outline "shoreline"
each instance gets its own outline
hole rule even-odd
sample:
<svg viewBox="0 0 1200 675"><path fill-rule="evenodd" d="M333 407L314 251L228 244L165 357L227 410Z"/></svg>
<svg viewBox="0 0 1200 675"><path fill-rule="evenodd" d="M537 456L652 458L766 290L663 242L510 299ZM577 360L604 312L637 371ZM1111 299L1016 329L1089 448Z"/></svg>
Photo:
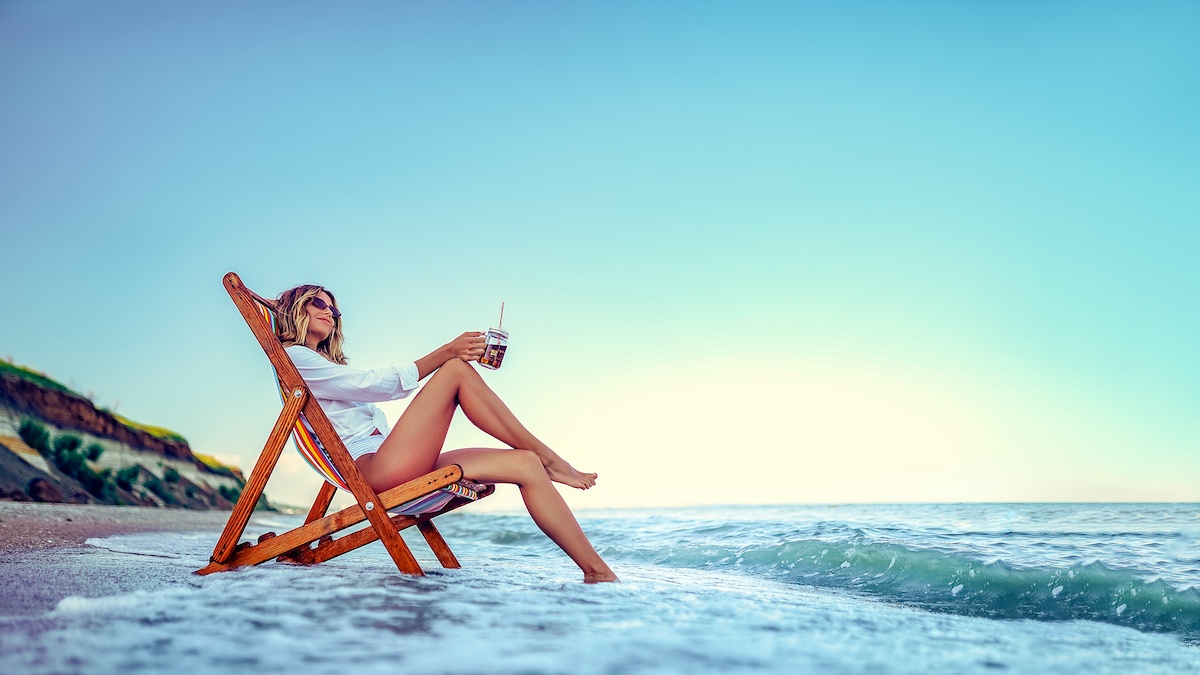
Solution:
<svg viewBox="0 0 1200 675"><path fill-rule="evenodd" d="M208 511L130 506L0 501L0 555L68 547L83 547L89 538L140 532L148 532L222 530L231 512L219 510Z"/></svg>
<svg viewBox="0 0 1200 675"><path fill-rule="evenodd" d="M0 501L0 588L7 589L0 602L0 630L8 630L17 624L33 630L45 630L53 623L48 614L65 598L72 596L89 598L153 590L191 582L190 570L183 571L150 558L132 557L88 545L88 539L143 532L212 532L215 543L231 512L130 506Z"/></svg>

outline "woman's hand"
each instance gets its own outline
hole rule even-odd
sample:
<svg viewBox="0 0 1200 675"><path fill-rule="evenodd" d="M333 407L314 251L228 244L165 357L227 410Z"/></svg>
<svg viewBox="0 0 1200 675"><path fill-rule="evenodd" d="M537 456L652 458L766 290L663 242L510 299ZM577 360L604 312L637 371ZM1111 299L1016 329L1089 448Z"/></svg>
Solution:
<svg viewBox="0 0 1200 675"><path fill-rule="evenodd" d="M486 341L481 332L469 331L461 334L447 345L451 358L458 358L464 361L477 361L483 355Z"/></svg>
<svg viewBox="0 0 1200 675"><path fill-rule="evenodd" d="M467 362L478 361L484 352L486 341L481 332L472 331L463 333L453 340L415 362L419 375L419 379L423 379L451 360L456 358Z"/></svg>

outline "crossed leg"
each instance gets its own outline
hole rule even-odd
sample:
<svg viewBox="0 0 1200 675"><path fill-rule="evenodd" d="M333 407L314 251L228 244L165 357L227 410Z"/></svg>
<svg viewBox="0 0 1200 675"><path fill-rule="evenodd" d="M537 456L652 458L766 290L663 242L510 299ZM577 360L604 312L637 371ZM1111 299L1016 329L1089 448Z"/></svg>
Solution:
<svg viewBox="0 0 1200 675"><path fill-rule="evenodd" d="M517 484L534 522L579 565L587 581L609 581L617 579L588 541L570 510L551 482L553 480L584 489L593 486L597 475L579 472L530 433L515 417L472 367L458 359L452 359L438 369L413 400L377 452L357 459L356 464L374 490L383 491L442 466L454 463L463 469L464 476L480 482ZM483 431L518 450L475 448L441 452L452 417L458 406Z"/></svg>
<svg viewBox="0 0 1200 675"><path fill-rule="evenodd" d="M523 426L498 396L487 385L473 367L458 359L450 359L434 373L402 415L376 455L374 472L390 487L432 470L443 445L454 412L459 406L476 427L511 447L530 450L538 456L551 480L581 489L587 489L595 484L597 474L578 471Z"/></svg>

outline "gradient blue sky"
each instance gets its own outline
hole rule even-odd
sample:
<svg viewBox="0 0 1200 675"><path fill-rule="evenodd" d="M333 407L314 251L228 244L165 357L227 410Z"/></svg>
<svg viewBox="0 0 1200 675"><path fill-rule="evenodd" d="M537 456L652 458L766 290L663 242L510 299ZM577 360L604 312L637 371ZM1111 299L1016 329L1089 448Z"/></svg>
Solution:
<svg viewBox="0 0 1200 675"><path fill-rule="evenodd" d="M196 449L250 468L278 410L265 361L219 284L230 269L263 295L309 280L330 286L345 312L351 362L367 367L416 358L466 329L486 329L504 299L514 342L504 369L486 375L528 425L582 468L601 471L601 488L570 497L577 507L749 502L1200 500L1200 264L1200 6L1193 2L505 3L416 2L4 2L0 3L0 279L7 290L0 353L72 384L123 415L180 431ZM316 482L290 453L268 494L298 504ZM456 422L451 445L488 444Z"/></svg>

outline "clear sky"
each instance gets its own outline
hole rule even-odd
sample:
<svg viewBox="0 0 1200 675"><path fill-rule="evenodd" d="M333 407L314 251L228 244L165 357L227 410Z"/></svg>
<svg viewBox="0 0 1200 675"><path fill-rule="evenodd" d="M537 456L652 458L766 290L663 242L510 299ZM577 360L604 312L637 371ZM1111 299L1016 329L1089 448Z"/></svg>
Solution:
<svg viewBox="0 0 1200 675"><path fill-rule="evenodd" d="M231 269L264 296L301 282L325 283L340 299L352 364L369 367L418 358L459 333L493 325L502 299L513 341L503 369L484 375L534 431L582 469L601 472L600 486L569 498L576 507L707 503L1200 500L1200 5L1194 2L303 2L2 1L0 7L0 272L7 302L0 319L0 353L94 395L98 404L187 436L193 448L250 469L279 409L265 360L219 283ZM286 503L304 503L317 481L290 451L267 494ZM489 444L456 422L450 445Z"/></svg>

